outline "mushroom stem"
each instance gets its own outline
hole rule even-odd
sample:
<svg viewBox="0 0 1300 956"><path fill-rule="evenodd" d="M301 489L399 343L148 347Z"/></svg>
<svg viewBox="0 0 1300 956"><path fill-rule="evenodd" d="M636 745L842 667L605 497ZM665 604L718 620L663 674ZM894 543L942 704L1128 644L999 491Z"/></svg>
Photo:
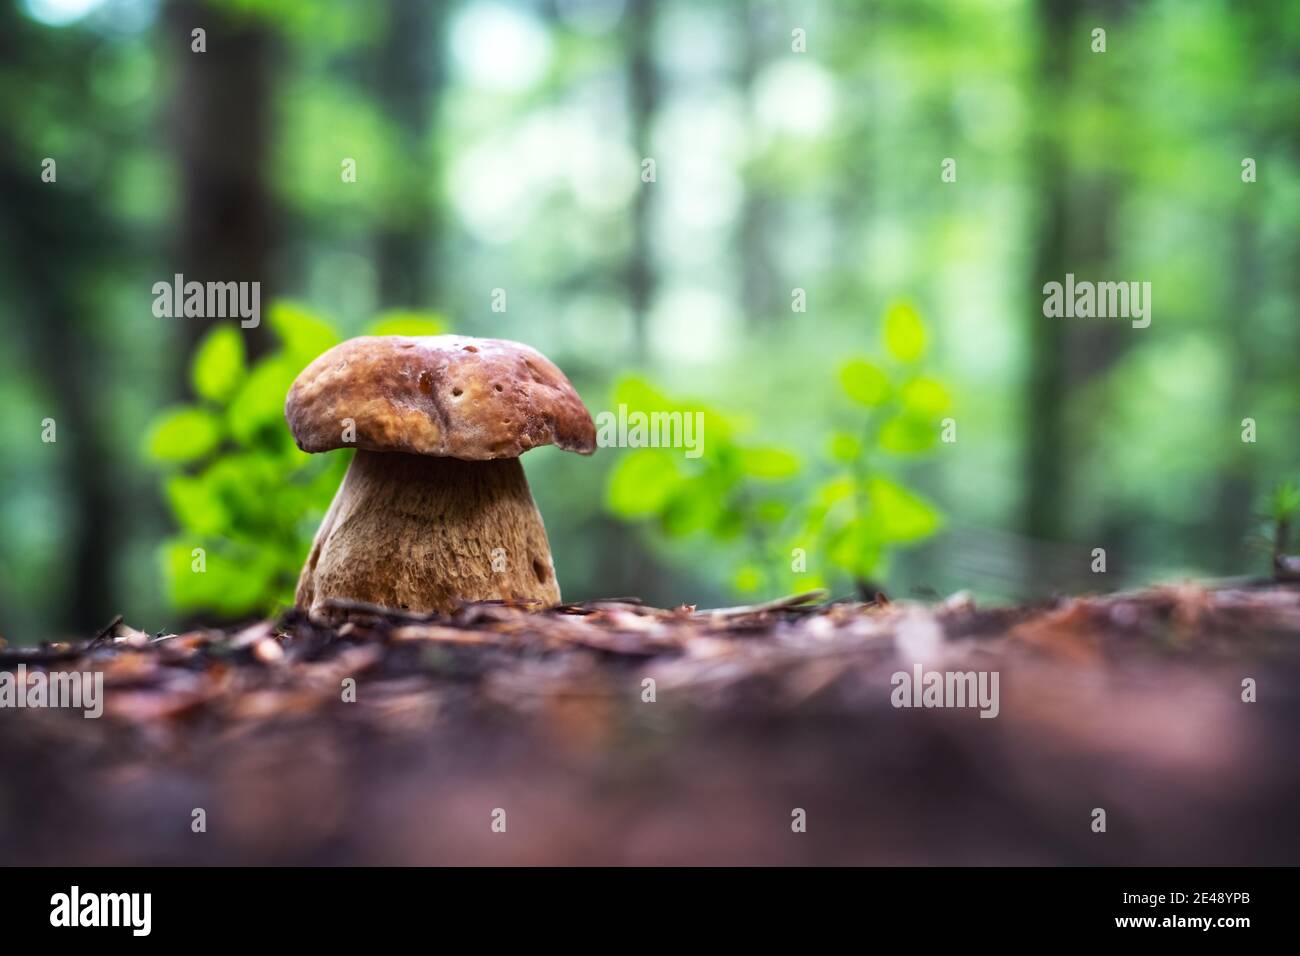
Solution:
<svg viewBox="0 0 1300 956"><path fill-rule="evenodd" d="M297 586L296 603L316 617L333 618L345 616L325 606L333 598L419 612L453 612L462 600L510 599L555 604L561 600L544 527L518 458L473 461L391 452L358 451L319 529Z"/></svg>

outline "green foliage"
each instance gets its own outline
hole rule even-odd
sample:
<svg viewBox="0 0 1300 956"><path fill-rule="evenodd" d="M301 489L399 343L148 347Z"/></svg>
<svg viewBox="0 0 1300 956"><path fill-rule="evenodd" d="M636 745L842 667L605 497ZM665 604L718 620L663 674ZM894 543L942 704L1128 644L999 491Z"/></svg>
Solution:
<svg viewBox="0 0 1300 956"><path fill-rule="evenodd" d="M209 334L195 354L191 372L192 383L197 396L219 403L228 399L243 377L245 369L245 351L239 332L235 326L228 325L216 328Z"/></svg>
<svg viewBox="0 0 1300 956"><path fill-rule="evenodd" d="M1286 481L1279 484L1269 497L1269 515L1275 522L1291 522L1300 514L1300 484L1290 481Z"/></svg>
<svg viewBox="0 0 1300 956"><path fill-rule="evenodd" d="M220 442L222 434L222 423L219 416L204 408L185 406L163 412L152 422L146 438L146 449L150 457L159 462L183 463L199 459L213 451Z"/></svg>
<svg viewBox="0 0 1300 956"><path fill-rule="evenodd" d="M701 413L704 421L703 454L694 459L673 448L638 448L624 453L607 478L606 508L621 519L648 523L667 539L701 535L722 549L732 561L731 583L740 593L832 587L848 581L863 591L884 572L890 551L925 540L938 530L942 520L936 508L893 474L901 462L934 448L952 401L947 388L920 368L928 343L928 331L916 310L904 302L889 307L882 326L882 358L855 357L839 368L840 410L827 418L826 454L806 474L800 457L784 447L750 445L737 437L735 424L717 409L669 400L643 379L625 379L615 390L612 403L638 413Z"/></svg>
<svg viewBox="0 0 1300 956"><path fill-rule="evenodd" d="M367 329L367 334L376 335L429 336L445 333L447 327L442 320L424 313L401 310L385 312L374 319Z"/></svg>
<svg viewBox="0 0 1300 956"><path fill-rule="evenodd" d="M885 345L889 355L899 362L911 363L920 359L926 347L928 336L918 313L908 302L898 302L889 307L884 320L884 333Z"/></svg>
<svg viewBox="0 0 1300 956"><path fill-rule="evenodd" d="M879 367L865 360L856 359L848 362L841 368L840 379L845 391L851 399L869 408L877 407L882 404L889 398L890 384L887 376Z"/></svg>
<svg viewBox="0 0 1300 956"><path fill-rule="evenodd" d="M308 363L341 339L334 325L295 303L276 302L266 317L277 347L249 366L239 328L228 323L214 327L196 349L190 369L195 403L166 410L153 421L144 441L145 458L163 475L164 496L178 529L162 546L160 558L171 601L179 610L210 610L228 616L264 612L291 601L298 574L312 538L351 458L346 452L310 456L297 449L283 419L284 399L293 380ZM404 313L381 316L365 329L366 334L439 334L446 326L437 316Z"/></svg>
<svg viewBox="0 0 1300 956"><path fill-rule="evenodd" d="M683 408L639 378L627 378L614 388L613 404L647 415L700 415L704 452L695 458L685 457L681 448L643 447L624 454L610 473L606 489L606 505L615 514L627 519L653 519L662 533L670 537L685 537L699 532L721 541L733 540L746 531L756 533L768 522L761 497L752 486L790 477L800 469L798 459L785 449L740 443L734 437L734 425L716 410L699 406Z"/></svg>
<svg viewBox="0 0 1300 956"><path fill-rule="evenodd" d="M1289 553L1292 547L1291 532L1300 516L1300 484L1289 480L1279 483L1264 499L1263 506L1257 516L1262 526L1260 534L1253 534L1248 537L1248 546L1270 552L1275 560Z"/></svg>

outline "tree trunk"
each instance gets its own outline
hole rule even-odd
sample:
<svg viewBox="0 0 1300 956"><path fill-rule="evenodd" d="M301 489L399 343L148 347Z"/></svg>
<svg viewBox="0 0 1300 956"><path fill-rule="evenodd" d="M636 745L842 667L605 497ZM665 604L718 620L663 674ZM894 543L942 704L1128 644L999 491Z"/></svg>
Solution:
<svg viewBox="0 0 1300 956"><path fill-rule="evenodd" d="M62 629L98 628L115 611L112 570L116 566L125 505L114 465L120 454L113 444L117 432L103 397L104 369L93 324L101 320L100 305L86 293L109 268L121 242L102 215L100 199L78 173L73 156L56 155L57 181L42 183L41 155L12 140L10 131L20 127L0 110L0 195L4 196L4 215L0 217L0 248L12 280L9 302L17 317L12 326L19 341L5 345L21 349L39 387L39 416L30 422L30 447L43 448L50 461L40 466L48 476L58 472L66 494L70 540L61 545L59 593L61 597L39 622L53 638ZM60 82L73 89L90 87L91 60L85 55L54 44L45 45L34 26L8 4L0 6L0 59L17 75L40 76L42 71L60 70ZM55 419L56 443L42 445L39 438L44 417Z"/></svg>
<svg viewBox="0 0 1300 956"><path fill-rule="evenodd" d="M403 155L410 158L412 170L401 193L401 202L388 207L376 237L376 262L379 302L384 307L428 308L436 287L433 248L437 235L436 214L429 184L437 180L437 166L428 139L446 73L442 55L446 8L420 0L395 0L390 9L388 31L378 54L378 97L393 125Z"/></svg>
<svg viewBox="0 0 1300 956"><path fill-rule="evenodd" d="M272 201L264 173L270 150L273 46L271 34L254 19L227 13L225 7L172 0L166 9L163 34L180 71L170 113L182 195L174 236L172 272L184 274L186 281L261 282L260 302L264 312L277 290L270 269L274 245ZM177 367L179 390L184 390L187 360L197 342L211 329L214 319L177 318L180 344ZM249 354L255 356L265 350L268 339L264 323L241 331ZM201 27L206 30L206 52L192 52L191 30Z"/></svg>
<svg viewBox="0 0 1300 956"><path fill-rule="evenodd" d="M639 162L652 157L650 134L660 95L660 81L654 53L654 34L657 10L656 0L629 0L627 19L629 109L633 145ZM652 302L656 277L653 261L652 220L653 197L657 183L640 182L632 210L632 245L627 263L625 279L633 321L635 358L645 358L648 345L647 334L648 313Z"/></svg>
<svg viewBox="0 0 1300 956"><path fill-rule="evenodd" d="M1069 213L1067 158L1054 124L1067 92L1072 28L1075 21L1074 0L1043 0L1038 4L1040 25L1038 81L1039 113L1030 151L1038 179L1039 206L1034 258L1027 295L1029 342L1029 370L1025 408L1025 493L1024 532L1030 539L1053 539L1060 535L1066 473L1064 468L1065 328L1061 319L1049 319L1042 314L1042 286L1049 281L1061 281L1067 269L1069 247L1067 228ZM1033 579L1032 561L1026 560L1027 580Z"/></svg>

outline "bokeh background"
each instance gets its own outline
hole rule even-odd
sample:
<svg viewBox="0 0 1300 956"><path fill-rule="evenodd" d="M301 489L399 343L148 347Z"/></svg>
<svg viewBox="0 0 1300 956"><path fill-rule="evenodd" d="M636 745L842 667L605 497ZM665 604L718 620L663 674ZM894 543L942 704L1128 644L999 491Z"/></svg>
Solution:
<svg viewBox="0 0 1300 956"><path fill-rule="evenodd" d="M963 589L996 601L1266 569L1267 553L1254 545L1266 496L1300 474L1300 177L1300 6L1286 0L749 2L667 0L390 0L2 0L0 29L0 633L18 642L95 629L117 611L145 630L250 616L283 601L346 456L300 456L277 417L288 380L337 337L382 327L516 338L538 347L568 373L594 412L617 405L708 410L703 459L608 448L589 459L540 448L525 458L567 599L634 594L659 604L737 602L805 585L924 598ZM1082 279L1152 282L1153 324L1043 318L1041 286L1070 272ZM152 285L173 277L262 282L263 324L154 317ZM935 441L943 417L956 422L956 442ZM1091 572L1096 547L1107 549L1106 577ZM190 568L194 546L208 555L202 577ZM943 159L956 159L957 182L941 181ZM205 29L206 53L191 52L193 28ZM1257 442L1240 440L1245 417L1256 420ZM1255 160L1258 181L1242 182L1242 159ZM1106 29L1106 53L1091 51L1096 27ZM57 181L42 181L44 159L56 160Z"/></svg>

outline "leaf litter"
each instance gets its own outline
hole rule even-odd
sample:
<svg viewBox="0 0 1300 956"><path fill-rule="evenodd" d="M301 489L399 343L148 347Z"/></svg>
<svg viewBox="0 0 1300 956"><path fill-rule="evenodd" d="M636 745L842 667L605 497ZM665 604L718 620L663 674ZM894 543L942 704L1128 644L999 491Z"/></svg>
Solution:
<svg viewBox="0 0 1300 956"><path fill-rule="evenodd" d="M299 611L231 630L199 629L153 637L116 619L87 641L0 648L0 670L101 671L107 699L99 721L65 711L0 709L0 849L5 861L44 864L163 863L1164 863L1294 862L1300 842L1289 822L1300 785L1294 753L1300 726L1300 587L1182 585L1007 608L981 608L965 593L931 606L908 602L824 603L819 593L728 609L654 608L632 598L572 603L546 610L495 602L466 605L451 616L417 615L352 604L342 627L312 620ZM998 671L1002 700L996 720L959 708L899 709L890 702L894 676L917 665L936 671ZM1091 810L1107 807L1111 839L1090 832ZM494 839L490 814L500 807L509 814L508 839ZM208 813L208 832L195 835L188 824L196 806ZM807 810L808 832L791 833L793 809ZM1256 681L1258 702L1241 700L1246 678Z"/></svg>

